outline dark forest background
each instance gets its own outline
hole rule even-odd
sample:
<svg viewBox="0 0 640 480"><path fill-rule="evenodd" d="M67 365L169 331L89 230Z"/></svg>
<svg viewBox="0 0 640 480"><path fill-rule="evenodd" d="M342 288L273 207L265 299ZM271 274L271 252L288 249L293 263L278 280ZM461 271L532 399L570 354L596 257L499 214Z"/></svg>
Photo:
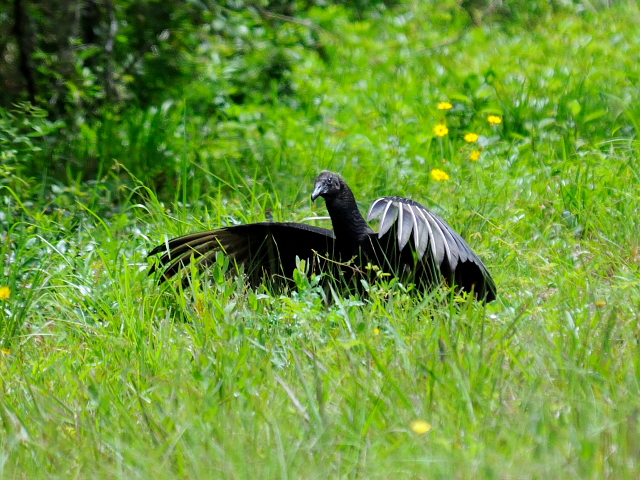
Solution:
<svg viewBox="0 0 640 480"><path fill-rule="evenodd" d="M0 143L2 150L1 183L28 195L28 184L54 181L66 184L97 180L116 165L161 194L175 184L183 166L177 159L185 141L175 132L176 124L202 133L216 125L234 120L233 105L283 104L302 110L308 100L297 91L294 67L310 54L328 65L335 61L330 45L341 41L340 23L333 20L338 17L353 21L377 17L396 7L396 0L221 1L203 0L11 0L0 5ZM488 22L508 24L535 23L553 12L577 8L580 3L538 0L529 2L509 1L469 0L448 3L442 8L462 10L461 21L470 26ZM242 152L232 156L239 162L248 161Z"/></svg>

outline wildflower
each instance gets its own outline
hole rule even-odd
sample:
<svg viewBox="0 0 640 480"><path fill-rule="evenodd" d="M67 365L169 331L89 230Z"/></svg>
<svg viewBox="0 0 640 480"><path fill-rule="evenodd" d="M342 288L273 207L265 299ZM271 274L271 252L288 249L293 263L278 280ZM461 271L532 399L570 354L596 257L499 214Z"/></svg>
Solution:
<svg viewBox="0 0 640 480"><path fill-rule="evenodd" d="M11 290L9 286L1 286L0 289L0 300L5 300L10 298L11 294Z"/></svg>
<svg viewBox="0 0 640 480"><path fill-rule="evenodd" d="M447 125L439 124L434 127L434 132L437 136L442 137L443 137L448 134L449 130L446 126Z"/></svg>
<svg viewBox="0 0 640 480"><path fill-rule="evenodd" d="M432 430L432 425L429 423L423 420L416 420L412 422L411 421L410 427L416 434L421 435L425 434Z"/></svg>
<svg viewBox="0 0 640 480"><path fill-rule="evenodd" d="M474 162L478 161L480 157L480 152L476 150L473 150L470 155L470 160Z"/></svg>
<svg viewBox="0 0 640 480"><path fill-rule="evenodd" d="M0 348L1 353L5 355L9 355L11 354L11 350L8 348L2 348L1 350Z"/></svg>
<svg viewBox="0 0 640 480"><path fill-rule="evenodd" d="M379 335L380 331L380 329L379 328L375 328L373 331L373 332L375 335Z"/></svg>
<svg viewBox="0 0 640 480"><path fill-rule="evenodd" d="M442 170L438 169L432 169L431 174L432 178L437 181L449 180L451 178L450 177L447 173Z"/></svg>
<svg viewBox="0 0 640 480"><path fill-rule="evenodd" d="M468 133L464 136L464 140L469 143L474 143L479 139L479 135L475 133Z"/></svg>
<svg viewBox="0 0 640 480"><path fill-rule="evenodd" d="M599 300L595 302L595 306L598 307L602 307L606 306L606 302L602 300Z"/></svg>
<svg viewBox="0 0 640 480"><path fill-rule="evenodd" d="M452 108L452 104L450 102L444 101L446 102L442 102L438 103L437 108L440 110L448 110Z"/></svg>
<svg viewBox="0 0 640 480"><path fill-rule="evenodd" d="M502 122L502 121L501 117L494 115L489 115L487 118L488 122L493 126L497 124L501 124Z"/></svg>

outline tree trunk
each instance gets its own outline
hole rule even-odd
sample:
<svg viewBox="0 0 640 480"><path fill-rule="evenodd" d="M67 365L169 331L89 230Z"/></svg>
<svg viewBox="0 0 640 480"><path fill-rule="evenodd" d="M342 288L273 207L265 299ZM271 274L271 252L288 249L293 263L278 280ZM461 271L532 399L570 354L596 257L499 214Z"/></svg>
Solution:
<svg viewBox="0 0 640 480"><path fill-rule="evenodd" d="M36 100L36 84L33 70L31 64L31 43L28 34L28 14L23 2L23 0L14 0L14 33L16 38L19 51L19 67L25 81L30 102L35 106Z"/></svg>

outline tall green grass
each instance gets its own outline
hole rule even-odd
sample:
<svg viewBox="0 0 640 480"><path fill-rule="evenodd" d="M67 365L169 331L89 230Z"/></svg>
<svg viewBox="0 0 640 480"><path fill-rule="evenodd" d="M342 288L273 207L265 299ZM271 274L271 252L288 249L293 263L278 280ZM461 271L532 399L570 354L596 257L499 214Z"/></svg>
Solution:
<svg viewBox="0 0 640 480"><path fill-rule="evenodd" d="M455 7L437 8L430 3L353 23L338 11L317 10L314 21L342 32L328 47L336 63L326 66L307 54L296 73L299 104L229 106L224 118L198 118L187 102L150 112L132 112L128 120L86 134L87 156L96 158L101 175L89 185L76 178L65 186L44 185L36 201L26 201L6 185L0 191L2 235L0 285L11 286L11 297L0 301L0 477L5 478L496 478L637 478L639 445L638 402L640 280L638 123L635 50L640 40L631 20L638 18L637 6L624 2L598 12L553 16L533 27L494 25L468 28ZM298 289L279 296L264 288L253 291L239 278L226 276L224 259L186 291L173 284L160 287L147 274L146 252L164 239L198 229L274 218L295 221L325 213L324 204L309 201L313 177L323 167L341 172L352 185L364 211L377 195L407 194L443 215L486 261L499 287L499 300L487 306L453 300L439 289L420 299L393 282L376 285L365 298L335 294L328 304L315 280L297 275ZM146 176L168 155L172 160L170 193L157 197ZM416 419L430 423L431 430L421 435L411 428ZM435 167L448 172L450 180L437 182L430 174ZM434 136L433 127L444 122L450 129L445 137ZM463 140L468 131L480 134L477 144ZM498 114L504 122L492 127L485 119ZM437 110L438 101L451 101L452 110ZM129 169L121 161L124 157L137 159ZM468 157L482 146L477 163Z"/></svg>

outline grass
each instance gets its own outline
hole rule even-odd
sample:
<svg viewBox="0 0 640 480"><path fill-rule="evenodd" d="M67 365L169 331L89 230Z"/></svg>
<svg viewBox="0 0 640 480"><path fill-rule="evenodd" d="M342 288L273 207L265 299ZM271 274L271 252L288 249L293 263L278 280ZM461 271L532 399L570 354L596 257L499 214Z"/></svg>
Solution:
<svg viewBox="0 0 640 480"><path fill-rule="evenodd" d="M550 16L536 25L496 25L468 28L453 3L438 9L426 3L420 8L386 12L381 18L350 22L341 10L317 10L313 21L341 34L327 45L335 64L326 65L304 51L295 75L298 103L229 106L222 118L198 118L185 102L151 112L134 112L121 129L106 122L104 131L87 133L86 155L106 160L133 157L140 169L154 168L158 155L175 157L181 175L173 203L160 198L133 177L125 187L113 182L127 171L104 169L96 183L69 182L67 187L43 185L36 199L25 199L8 187L2 187L1 284L11 287L11 297L0 301L2 348L0 358L0 478L470 478L637 478L640 469L639 382L640 289L638 91L636 6L622 1L611 9ZM490 305L451 302L442 290L419 299L392 283L377 285L366 299L336 295L328 306L314 280L299 275L297 291L281 296L248 289L241 279L227 277L223 260L188 292L158 286L146 276L146 251L165 238L201 228L273 218L294 221L325 212L323 202L313 205L308 200L314 175L323 167L342 172L354 188L363 210L379 195L407 194L443 215L486 261L499 287L499 299ZM429 423L432 430L420 435L410 427L418 419ZM434 167L446 171L452 179L438 182L429 174ZM441 139L432 133L435 124L446 123L450 133ZM467 144L462 136L471 131L481 135L477 144ZM485 117L498 114L504 123L491 127ZM435 106L448 99L455 107L445 113ZM481 145L479 162L468 158Z"/></svg>

